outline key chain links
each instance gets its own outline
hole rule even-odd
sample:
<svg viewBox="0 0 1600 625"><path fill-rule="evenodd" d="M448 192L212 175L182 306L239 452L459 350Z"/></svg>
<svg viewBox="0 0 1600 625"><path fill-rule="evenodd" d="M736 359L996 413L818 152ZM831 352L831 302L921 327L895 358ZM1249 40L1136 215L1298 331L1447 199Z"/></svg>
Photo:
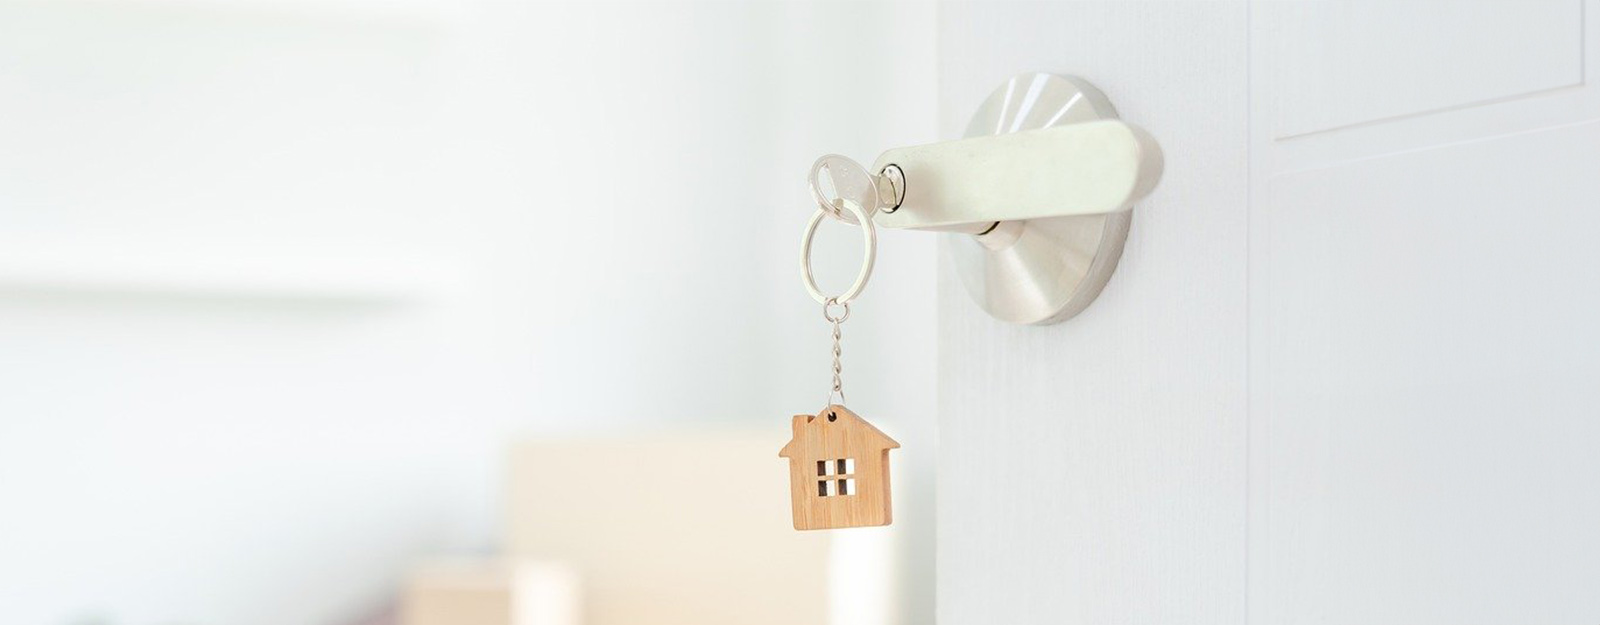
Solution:
<svg viewBox="0 0 1600 625"><path fill-rule="evenodd" d="M841 327L843 322L850 317L850 308L848 303L839 303L833 298L829 298L823 305L823 317L832 325L832 384L830 392L827 398L828 405L833 405L833 398L836 394L839 399L838 404L843 406L846 402L845 395L842 389L842 347L841 342L842 334ZM842 307L842 313L835 317L832 312L834 306Z"/></svg>

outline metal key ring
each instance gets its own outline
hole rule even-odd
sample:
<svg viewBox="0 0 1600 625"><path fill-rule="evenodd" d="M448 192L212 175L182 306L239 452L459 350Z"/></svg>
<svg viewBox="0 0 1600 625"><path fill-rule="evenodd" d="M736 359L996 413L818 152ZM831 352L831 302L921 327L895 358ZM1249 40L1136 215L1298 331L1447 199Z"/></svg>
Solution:
<svg viewBox="0 0 1600 625"><path fill-rule="evenodd" d="M822 293L815 280L811 266L811 252L813 240L820 223L830 213L819 207L810 218L802 239L801 273L805 287L811 296L819 303L825 304L831 301L838 304L847 304L861 293L870 277L875 260L876 246L876 232L872 221L863 208L854 202L843 200L836 203L853 216L862 230L864 246L864 261L856 280L846 291L839 295L830 297Z"/></svg>

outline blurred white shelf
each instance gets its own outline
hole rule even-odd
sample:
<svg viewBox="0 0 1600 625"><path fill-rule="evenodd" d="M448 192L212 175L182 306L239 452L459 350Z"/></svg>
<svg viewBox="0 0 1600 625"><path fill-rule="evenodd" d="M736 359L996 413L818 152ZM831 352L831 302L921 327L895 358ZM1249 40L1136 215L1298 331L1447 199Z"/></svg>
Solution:
<svg viewBox="0 0 1600 625"><path fill-rule="evenodd" d="M456 23L464 19L471 9L471 4L446 0L130 0L121 5L127 7L149 7L166 10L192 9L197 11L269 13L297 16L313 19L327 19L445 25Z"/></svg>
<svg viewBox="0 0 1600 625"><path fill-rule="evenodd" d="M174 241L164 245L13 244L0 242L0 298L21 293L165 296L199 299L245 299L397 304L431 299L451 283L454 272L441 262L397 251L347 250L320 250L222 247L200 248Z"/></svg>

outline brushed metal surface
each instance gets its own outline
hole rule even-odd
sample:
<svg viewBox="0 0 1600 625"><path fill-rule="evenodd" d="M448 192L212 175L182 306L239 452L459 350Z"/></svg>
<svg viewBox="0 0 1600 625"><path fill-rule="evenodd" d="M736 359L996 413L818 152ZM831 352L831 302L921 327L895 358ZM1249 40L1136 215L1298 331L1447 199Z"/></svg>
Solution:
<svg viewBox="0 0 1600 625"><path fill-rule="evenodd" d="M952 255L958 275L972 299L996 319L1019 324L1051 324L1069 319L1085 309L1104 288L1120 259L1132 215L1130 208L1103 214L1040 218L1006 222L982 235L942 233L942 247ZM989 136L1116 118L1116 111L1102 93L1080 78L1040 73L1016 75L991 94L970 120L965 137ZM907 179L908 186L917 184L914 179Z"/></svg>

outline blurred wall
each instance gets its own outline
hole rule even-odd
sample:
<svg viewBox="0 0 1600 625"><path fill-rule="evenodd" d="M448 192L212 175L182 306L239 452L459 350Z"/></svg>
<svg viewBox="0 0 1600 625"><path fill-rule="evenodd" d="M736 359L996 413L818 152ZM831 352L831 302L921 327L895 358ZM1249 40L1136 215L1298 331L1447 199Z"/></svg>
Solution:
<svg viewBox="0 0 1600 625"><path fill-rule="evenodd" d="M359 620L389 602L405 564L428 554L488 551L498 547L502 456L512 435L716 424L764 429L780 447L789 415L819 408L827 385L827 326L796 280L796 241L809 209L802 177L816 155L837 151L868 162L883 148L934 139L932 11L893 4L524 4L181 0L117 2L0 3L0 621L11 623L338 623ZM877 275L845 328L845 381L853 404L902 440L901 553L922 568L901 586L905 619L931 614L931 457L933 408L933 237L883 232ZM858 261L855 232L829 225L818 270L840 286Z"/></svg>

